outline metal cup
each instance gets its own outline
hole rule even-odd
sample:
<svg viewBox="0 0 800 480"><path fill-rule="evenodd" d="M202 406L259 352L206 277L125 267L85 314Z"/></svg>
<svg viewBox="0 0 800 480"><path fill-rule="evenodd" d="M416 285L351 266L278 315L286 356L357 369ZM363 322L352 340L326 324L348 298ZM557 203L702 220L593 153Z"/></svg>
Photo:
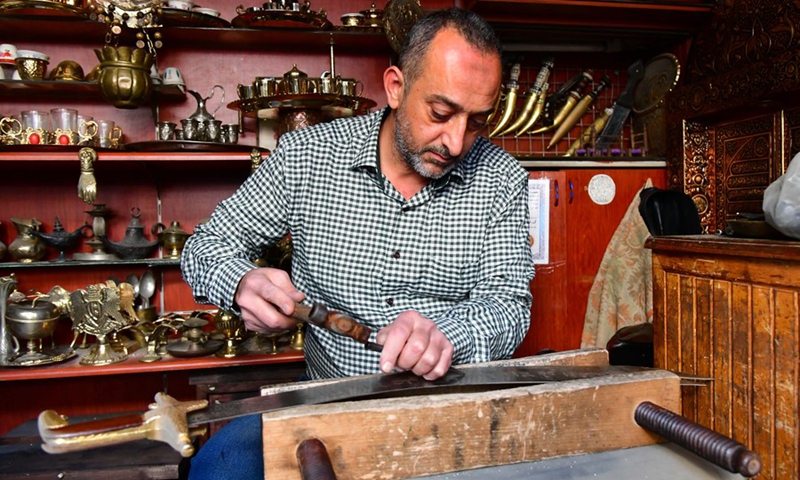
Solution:
<svg viewBox="0 0 800 480"><path fill-rule="evenodd" d="M283 93L280 79L276 77L256 77L253 86L255 92L255 96L260 97L265 97L274 96Z"/></svg>
<svg viewBox="0 0 800 480"><path fill-rule="evenodd" d="M157 139L160 141L167 141L174 140L175 136L175 132L177 125L173 122L162 121L157 123Z"/></svg>
<svg viewBox="0 0 800 480"><path fill-rule="evenodd" d="M360 96L363 92L364 86L362 82L358 80L354 79L346 79L342 78L341 81L341 94L347 96Z"/></svg>
<svg viewBox="0 0 800 480"><path fill-rule="evenodd" d="M23 125L21 121L15 117L12 116L8 117L3 117L0 121L0 144L12 145L21 144L23 136Z"/></svg>
<svg viewBox="0 0 800 480"><path fill-rule="evenodd" d="M238 124L226 124L221 126L221 142L229 144L238 144Z"/></svg>
<svg viewBox="0 0 800 480"><path fill-rule="evenodd" d="M292 78L288 78L284 80L283 84L284 93L289 94L301 94L316 93L316 85L310 81L308 77L294 77Z"/></svg>
<svg viewBox="0 0 800 480"><path fill-rule="evenodd" d="M220 142L220 139L222 123L220 120L208 120L206 127L206 140L212 142Z"/></svg>
<svg viewBox="0 0 800 480"><path fill-rule="evenodd" d="M251 99L256 97L256 89L253 84L247 85L239 84L237 87L237 94L241 100L246 100Z"/></svg>
<svg viewBox="0 0 800 480"><path fill-rule="evenodd" d="M184 140L192 141L198 139L197 122L193 120L189 119L182 119L181 122Z"/></svg>
<svg viewBox="0 0 800 480"><path fill-rule="evenodd" d="M91 119L93 117L81 117L79 114L78 131L77 133L78 137L78 144L85 146L97 146L97 135L99 127L97 123Z"/></svg>
<svg viewBox="0 0 800 480"><path fill-rule="evenodd" d="M341 77L337 75L336 77L327 76L324 75L320 77L318 82L319 86L318 92L324 94L341 94Z"/></svg>

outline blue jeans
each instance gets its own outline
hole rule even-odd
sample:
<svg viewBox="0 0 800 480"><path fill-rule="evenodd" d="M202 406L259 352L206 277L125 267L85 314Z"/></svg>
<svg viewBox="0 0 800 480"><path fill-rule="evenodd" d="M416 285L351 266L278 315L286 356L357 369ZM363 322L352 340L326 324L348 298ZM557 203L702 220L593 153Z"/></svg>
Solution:
<svg viewBox="0 0 800 480"><path fill-rule="evenodd" d="M209 439L191 460L191 464L189 472L189 480L264 480L262 436L261 414L254 414L235 419L221 429Z"/></svg>

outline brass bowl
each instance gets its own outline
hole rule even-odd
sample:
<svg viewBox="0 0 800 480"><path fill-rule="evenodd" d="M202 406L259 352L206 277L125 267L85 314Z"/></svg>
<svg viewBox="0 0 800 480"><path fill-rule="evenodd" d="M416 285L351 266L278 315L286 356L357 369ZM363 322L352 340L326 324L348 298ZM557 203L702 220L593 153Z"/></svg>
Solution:
<svg viewBox="0 0 800 480"><path fill-rule="evenodd" d="M64 60L57 65L52 71L50 75L50 79L61 81L84 81L84 74L81 65L74 61L70 60Z"/></svg>
<svg viewBox="0 0 800 480"><path fill-rule="evenodd" d="M50 336L55 330L57 322L60 316L56 305L48 301L40 300L33 301L35 302L26 301L18 303L12 303L7 306L5 318L8 325L12 333L17 337L21 339L30 340L44 338Z"/></svg>
<svg viewBox="0 0 800 480"><path fill-rule="evenodd" d="M17 57L15 60L20 77L23 80L40 80L44 79L49 62L42 59L23 57Z"/></svg>

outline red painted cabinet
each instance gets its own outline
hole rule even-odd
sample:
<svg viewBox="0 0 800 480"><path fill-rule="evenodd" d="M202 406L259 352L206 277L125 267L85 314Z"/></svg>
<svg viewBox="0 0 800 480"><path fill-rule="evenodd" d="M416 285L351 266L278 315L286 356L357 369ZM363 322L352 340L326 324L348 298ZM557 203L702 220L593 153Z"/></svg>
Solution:
<svg viewBox="0 0 800 480"><path fill-rule="evenodd" d="M549 257L547 263L536 266L536 276L531 283L533 298L530 330L517 352L518 356L530 355L545 349L560 351L579 348L589 293L607 246L634 197L649 178L655 186L664 187L666 182L664 168L615 168L594 169L570 169L531 171L530 178L549 180L550 189L549 218ZM613 199L608 198L613 185ZM591 192L589 186L594 179Z"/></svg>

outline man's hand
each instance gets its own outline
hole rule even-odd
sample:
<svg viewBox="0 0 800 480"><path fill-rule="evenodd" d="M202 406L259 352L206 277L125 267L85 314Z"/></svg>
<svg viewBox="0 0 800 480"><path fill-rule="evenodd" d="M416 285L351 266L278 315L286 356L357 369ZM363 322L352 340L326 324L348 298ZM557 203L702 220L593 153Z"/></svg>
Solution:
<svg viewBox="0 0 800 480"><path fill-rule="evenodd" d="M241 311L241 317L246 328L251 331L268 333L290 329L298 322L289 316L294 312L295 303L303 300L306 296L295 288L286 271L270 268L259 268L250 271L243 276L236 291L235 300Z"/></svg>
<svg viewBox="0 0 800 480"><path fill-rule="evenodd" d="M429 380L434 380L444 375L452 364L453 346L445 336L436 326L434 322L413 311L407 311L402 313L389 325L379 331L376 338L377 342L383 345L380 363L381 370L385 373L389 373L395 368L410 370L417 375Z"/></svg>

